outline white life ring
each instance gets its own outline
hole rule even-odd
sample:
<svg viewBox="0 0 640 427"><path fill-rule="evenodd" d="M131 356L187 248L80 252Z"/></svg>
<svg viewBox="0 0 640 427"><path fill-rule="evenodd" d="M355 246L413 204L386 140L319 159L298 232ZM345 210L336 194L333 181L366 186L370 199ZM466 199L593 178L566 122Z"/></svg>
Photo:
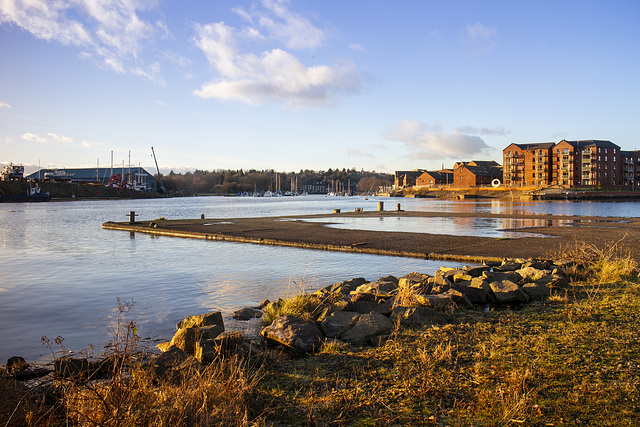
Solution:
<svg viewBox="0 0 640 427"><path fill-rule="evenodd" d="M497 178L493 180L491 184L495 188L499 187L501 183L499 179L498 180Z"/></svg>

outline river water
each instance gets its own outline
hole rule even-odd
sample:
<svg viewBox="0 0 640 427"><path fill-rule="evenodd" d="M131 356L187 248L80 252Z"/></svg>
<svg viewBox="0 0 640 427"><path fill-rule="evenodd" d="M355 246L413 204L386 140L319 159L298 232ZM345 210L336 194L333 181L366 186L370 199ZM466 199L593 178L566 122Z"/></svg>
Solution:
<svg viewBox="0 0 640 427"><path fill-rule="evenodd" d="M640 202L608 203L469 201L311 196L270 198L208 197L138 200L71 201L67 202L0 204L0 365L10 356L19 355L32 361L46 359L50 352L41 343L41 337L63 337L65 347L75 350L86 348L91 344L99 350L111 337L109 330L117 325L117 299L136 302L126 318L136 322L139 333L150 340L171 338L177 322L190 315L219 310L224 313L227 329L242 329L244 324L231 319L230 314L238 308L255 305L260 301L312 290L355 277L373 280L388 274L400 276L413 271L431 274L442 265L457 266L461 264L402 258L163 237L101 229L102 222L127 220L128 211L135 211L141 221L164 217L169 219L198 218L203 214L208 218L254 217L329 213L336 209L352 211L356 208L376 211L378 202L383 201L387 210L395 209L398 202L404 210L486 213L524 213L602 216L640 216ZM468 224L464 232L473 235L504 227L505 223ZM394 224L391 230L416 231L408 220L406 224ZM438 226L443 232L452 232L442 221Z"/></svg>

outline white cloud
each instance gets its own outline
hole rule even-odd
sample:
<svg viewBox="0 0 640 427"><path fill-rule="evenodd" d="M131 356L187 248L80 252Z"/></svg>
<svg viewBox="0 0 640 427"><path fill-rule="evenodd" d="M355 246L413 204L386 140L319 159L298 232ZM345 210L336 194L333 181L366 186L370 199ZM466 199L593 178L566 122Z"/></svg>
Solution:
<svg viewBox="0 0 640 427"><path fill-rule="evenodd" d="M99 57L105 65L119 73L131 68L124 65L130 62L138 62L143 41L152 37L156 31L167 31L160 23L152 24L141 19L137 12L155 2L145 2L138 0L85 0L63 1L33 0L1 0L0 5L0 24L11 23L29 32L38 38L83 48L82 57Z"/></svg>
<svg viewBox="0 0 640 427"><path fill-rule="evenodd" d="M26 133L21 136L24 140L31 142L47 143L47 139L39 135L31 133Z"/></svg>
<svg viewBox="0 0 640 427"><path fill-rule="evenodd" d="M73 142L73 139L69 137L64 136L55 134L53 133L47 133L47 136L51 139L57 142L69 143Z"/></svg>
<svg viewBox="0 0 640 427"><path fill-rule="evenodd" d="M349 44L349 48L352 50L357 51L364 51L364 49L360 44L356 43L351 43L353 44Z"/></svg>
<svg viewBox="0 0 640 427"><path fill-rule="evenodd" d="M10 104L6 103L7 102L0 101L0 108L12 108Z"/></svg>
<svg viewBox="0 0 640 427"><path fill-rule="evenodd" d="M501 127L485 127L479 128L466 125L468 126L462 126L455 129L461 133L474 134L496 136L501 136L506 135L510 133L509 131Z"/></svg>
<svg viewBox="0 0 640 427"><path fill-rule="evenodd" d="M83 147L88 148L94 148L99 147L105 145L101 142L95 142L84 140L83 140L81 144Z"/></svg>
<svg viewBox="0 0 640 427"><path fill-rule="evenodd" d="M302 16L291 11L287 7L289 1L285 0L263 0L262 4L265 10L254 7L247 11L240 7L233 10L237 13L251 25L253 33L258 33L256 25L267 33L270 38L280 41L288 48L295 49L302 49L315 48L319 46L324 42L325 36L324 32L315 26L307 19Z"/></svg>
<svg viewBox="0 0 640 427"><path fill-rule="evenodd" d="M357 157L372 158L373 156L369 153L364 152L359 149L353 148L348 148L347 151L348 155L353 157Z"/></svg>
<svg viewBox="0 0 640 427"><path fill-rule="evenodd" d="M462 157L469 158L467 157L492 149L479 136L475 136L462 133L456 130L447 133L439 129L439 127L432 127L418 121L410 121L403 118L387 132L384 137L389 140L403 142L408 149L412 152L412 157L432 160L449 158L458 159Z"/></svg>
<svg viewBox="0 0 640 427"><path fill-rule="evenodd" d="M498 32L496 28L486 27L479 23L472 25L467 25L465 30L464 41L475 53L482 54L494 49L498 45L496 40L498 36Z"/></svg>
<svg viewBox="0 0 640 427"><path fill-rule="evenodd" d="M205 98L213 98L238 101L252 105L257 105L269 102L281 102L298 107L304 107L329 104L333 102L338 95L358 90L362 85L355 64L346 61L332 66L323 65L307 67L294 55L280 48L275 48L258 54L242 51L242 42L258 33L256 28L254 32L245 30L239 31L223 22L197 26L196 45L202 50L210 63L218 73L218 77L205 84L199 89L194 91L195 95ZM277 11L278 16L297 17L284 9L284 2L265 1L266 5ZM293 26L300 25L300 19L288 18L284 22L294 21ZM264 25L264 15L259 15L259 19L254 19ZM295 46L302 46L306 43L296 42ZM286 45L291 45L292 41L288 39ZM306 45L315 45L309 41Z"/></svg>

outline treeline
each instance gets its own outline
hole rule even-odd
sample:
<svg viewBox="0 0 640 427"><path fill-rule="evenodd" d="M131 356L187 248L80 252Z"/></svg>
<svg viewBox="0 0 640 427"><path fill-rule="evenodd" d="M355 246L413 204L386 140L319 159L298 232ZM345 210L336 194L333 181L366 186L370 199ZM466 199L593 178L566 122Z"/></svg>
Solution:
<svg viewBox="0 0 640 427"><path fill-rule="evenodd" d="M172 171L167 175L162 176L162 181L166 190L179 194L207 193L212 194L230 194L275 191L279 190L283 192L303 192L305 187L309 185L322 184L326 186L328 191L334 191L347 192L350 187L351 192L368 193L377 191L379 187L393 184L393 175L352 169L331 169L319 172L308 170L301 170L297 172L276 172L272 170L251 170L245 171L241 170L220 170L210 171L200 170L177 174Z"/></svg>

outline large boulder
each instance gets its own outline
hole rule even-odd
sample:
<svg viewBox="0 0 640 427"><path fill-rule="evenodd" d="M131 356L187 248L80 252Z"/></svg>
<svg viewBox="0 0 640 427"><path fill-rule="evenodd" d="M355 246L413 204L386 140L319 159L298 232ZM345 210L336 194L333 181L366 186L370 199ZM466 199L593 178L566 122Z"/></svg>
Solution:
<svg viewBox="0 0 640 427"><path fill-rule="evenodd" d="M198 361L194 357L189 355L177 347L173 346L158 356L151 362L151 373L157 378L172 381L177 381L182 377L181 372L193 369L199 369L200 365Z"/></svg>
<svg viewBox="0 0 640 427"><path fill-rule="evenodd" d="M481 286L480 288L471 286L472 280L467 282L461 282L457 283L452 286L451 290L456 291L460 293L466 297L473 304L485 304L487 295L484 289Z"/></svg>
<svg viewBox="0 0 640 427"><path fill-rule="evenodd" d="M499 303L507 304L518 303L525 303L529 301L528 295L522 291L518 285L508 280L501 281L495 281L490 284L491 288L496 299Z"/></svg>
<svg viewBox="0 0 640 427"><path fill-rule="evenodd" d="M232 316L235 319L244 321L256 318L259 318L263 316L263 312L260 310L246 307L241 309L234 312Z"/></svg>
<svg viewBox="0 0 640 427"><path fill-rule="evenodd" d="M551 270L544 270L535 268L530 266L515 271L521 276L524 283L533 283L539 280L545 276L551 274Z"/></svg>
<svg viewBox="0 0 640 427"><path fill-rule="evenodd" d="M447 322L443 314L433 309L426 307L405 307L399 306L394 308L391 317L392 322L398 323L402 326L419 326L444 323Z"/></svg>
<svg viewBox="0 0 640 427"><path fill-rule="evenodd" d="M320 326L325 335L330 338L340 338L342 334L353 327L357 322L360 316L360 313L348 311L339 311L332 313L322 321Z"/></svg>
<svg viewBox="0 0 640 427"><path fill-rule="evenodd" d="M370 313L361 315L354 327L342 334L341 339L355 345L363 345L370 341L371 338L387 334L394 330L394 324L388 317L376 312L372 312Z"/></svg>
<svg viewBox="0 0 640 427"><path fill-rule="evenodd" d="M351 302L350 309L361 314L364 314L372 312L376 312L380 313L384 315L389 315L391 311L387 305L369 301L365 301L359 300L361 301Z"/></svg>
<svg viewBox="0 0 640 427"><path fill-rule="evenodd" d="M337 283L322 289L334 293L347 294L347 295L356 290L360 286L369 282L364 278L354 278L349 280Z"/></svg>
<svg viewBox="0 0 640 427"><path fill-rule="evenodd" d="M551 294L551 289L544 284L532 283L526 283L521 288L528 296L532 300L546 300Z"/></svg>
<svg viewBox="0 0 640 427"><path fill-rule="evenodd" d="M195 354L196 359L203 364L210 364L223 352L227 352L234 349L239 345L244 342L244 335L240 332L225 332L214 338L200 340L196 343Z"/></svg>
<svg viewBox="0 0 640 427"><path fill-rule="evenodd" d="M493 272L485 271L482 276L491 283L497 281L503 281L507 280L515 283L519 283L522 279L521 275L514 271L502 272Z"/></svg>
<svg viewBox="0 0 640 427"><path fill-rule="evenodd" d="M196 342L200 340L212 339L224 332L224 326L217 324L209 326L181 328L177 331L170 342L170 346L176 346L190 355L195 355L195 350Z"/></svg>
<svg viewBox="0 0 640 427"><path fill-rule="evenodd" d="M480 266L464 266L463 269L467 274L473 277L480 277L486 271L490 271L491 267L487 265L484 265Z"/></svg>
<svg viewBox="0 0 640 427"><path fill-rule="evenodd" d="M366 283L357 287L355 292L360 293L370 293L386 295L391 295L397 293L399 280L393 276L386 276L374 282Z"/></svg>
<svg viewBox="0 0 640 427"><path fill-rule="evenodd" d="M416 299L420 305L425 306L436 308L445 308L453 303L452 296L448 294L433 294L429 295L417 295Z"/></svg>
<svg viewBox="0 0 640 427"><path fill-rule="evenodd" d="M304 320L295 316L287 315L276 319L272 324L262 329L261 334L264 339L268 341L273 341L283 345L297 353L305 353L312 352L319 349L323 338L322 333L315 322Z"/></svg>
<svg viewBox="0 0 640 427"><path fill-rule="evenodd" d="M501 272L514 271L520 269L522 266L523 262L516 260L507 260L502 263L502 264L498 266L494 266L493 269L496 272Z"/></svg>
<svg viewBox="0 0 640 427"><path fill-rule="evenodd" d="M221 312L213 312L206 314L190 316L186 318L177 324L177 329L180 329L194 327L199 327L215 325L220 325L224 328L223 318Z"/></svg>

